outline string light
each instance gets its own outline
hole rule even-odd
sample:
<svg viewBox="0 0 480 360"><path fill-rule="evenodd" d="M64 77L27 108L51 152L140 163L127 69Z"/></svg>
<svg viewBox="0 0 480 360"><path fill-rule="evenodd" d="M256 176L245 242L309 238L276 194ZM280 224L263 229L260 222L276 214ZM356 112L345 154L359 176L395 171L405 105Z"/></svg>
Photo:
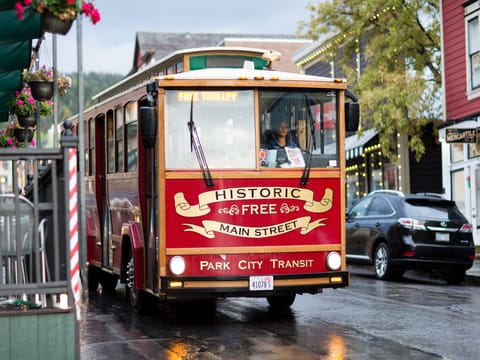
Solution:
<svg viewBox="0 0 480 360"><path fill-rule="evenodd" d="M332 39L327 43L319 48L314 52L308 56L297 62L296 63L297 66L301 67L306 64L314 60L332 49L333 46L342 43L348 37L355 37L355 41L358 45L358 36L355 36L354 30L347 33L341 34L337 36ZM370 21L375 21L379 19L381 15L383 15L390 11L394 12L396 10L395 5L391 7L387 7L382 10L378 13L369 18ZM330 51L329 55L333 54Z"/></svg>

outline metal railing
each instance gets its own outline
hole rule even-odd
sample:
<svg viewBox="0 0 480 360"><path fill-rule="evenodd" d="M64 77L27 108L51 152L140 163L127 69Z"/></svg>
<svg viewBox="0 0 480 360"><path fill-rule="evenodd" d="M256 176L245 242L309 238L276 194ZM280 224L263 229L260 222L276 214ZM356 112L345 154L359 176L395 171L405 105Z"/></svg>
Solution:
<svg viewBox="0 0 480 360"><path fill-rule="evenodd" d="M77 147L78 141L67 128L60 141L61 147L57 149L47 149L29 147L21 148L0 148L0 167L3 166L3 177L0 189L0 257L1 261L0 276L0 304L24 305L33 308L55 309L59 307L73 308L73 302L70 282L69 233L69 199L68 178L69 174L68 161L69 150ZM8 306L0 306L0 312L9 311Z"/></svg>

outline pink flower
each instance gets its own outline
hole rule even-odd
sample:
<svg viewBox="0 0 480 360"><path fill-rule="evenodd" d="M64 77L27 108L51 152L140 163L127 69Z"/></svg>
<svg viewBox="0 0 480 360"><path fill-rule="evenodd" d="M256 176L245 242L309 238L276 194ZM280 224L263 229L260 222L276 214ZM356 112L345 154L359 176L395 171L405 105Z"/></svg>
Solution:
<svg viewBox="0 0 480 360"><path fill-rule="evenodd" d="M84 16L90 17L92 22L94 25L99 22L101 18L100 13L94 6L92 3L87 2L82 4L82 12L86 15Z"/></svg>
<svg viewBox="0 0 480 360"><path fill-rule="evenodd" d="M100 13L97 9L93 9L91 13L91 20L94 25L98 22L99 22L101 18Z"/></svg>
<svg viewBox="0 0 480 360"><path fill-rule="evenodd" d="M24 5L27 6L31 5L32 4L32 0L23 0Z"/></svg>
<svg viewBox="0 0 480 360"><path fill-rule="evenodd" d="M24 19L25 17L25 10L21 3L20 2L16 2L18 3L15 3L15 13L16 17L20 19Z"/></svg>
<svg viewBox="0 0 480 360"><path fill-rule="evenodd" d="M84 12L87 17L91 15L91 12L93 8L93 5L90 3L83 3L82 6L82 11Z"/></svg>
<svg viewBox="0 0 480 360"><path fill-rule="evenodd" d="M13 141L12 138L8 138L7 140L7 144L10 146L13 145Z"/></svg>
<svg viewBox="0 0 480 360"><path fill-rule="evenodd" d="M73 5L75 1L76 0L67 0L67 2L69 5Z"/></svg>
<svg viewBox="0 0 480 360"><path fill-rule="evenodd" d="M17 100L16 104L19 106L20 106L24 105L24 101L22 100Z"/></svg>

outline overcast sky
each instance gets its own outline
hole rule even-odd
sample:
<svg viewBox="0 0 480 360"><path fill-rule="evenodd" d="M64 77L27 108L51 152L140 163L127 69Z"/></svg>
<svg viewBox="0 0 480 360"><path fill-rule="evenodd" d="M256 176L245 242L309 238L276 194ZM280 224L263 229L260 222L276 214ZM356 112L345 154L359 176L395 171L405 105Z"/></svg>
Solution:
<svg viewBox="0 0 480 360"><path fill-rule="evenodd" d="M93 26L88 18L83 17L83 71L95 71L126 74L132 67L136 31L160 32L232 33L247 34L279 34L283 35L296 34L299 20L308 20L309 14L306 7L309 2L315 2L319 0L186 0L181 1L147 0L93 0L101 15L101 21ZM77 68L77 24L76 21L67 36L57 35L58 70L63 73L75 72ZM47 37L40 54L40 62L53 66L53 55L51 38Z"/></svg>

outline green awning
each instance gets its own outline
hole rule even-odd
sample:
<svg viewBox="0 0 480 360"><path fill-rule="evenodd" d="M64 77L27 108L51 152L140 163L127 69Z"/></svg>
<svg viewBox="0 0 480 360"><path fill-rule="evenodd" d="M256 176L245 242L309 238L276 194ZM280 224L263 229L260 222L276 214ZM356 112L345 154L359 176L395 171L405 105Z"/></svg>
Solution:
<svg viewBox="0 0 480 360"><path fill-rule="evenodd" d="M32 40L40 38L42 34L40 23L41 19L40 14L29 12L26 13L25 19L18 19L15 15L14 5L17 0L0 0L0 22L1 26L0 35L0 122L8 121L8 112L7 103L13 95L15 91L20 90L22 86L21 77L22 70L30 65L32 53Z"/></svg>

